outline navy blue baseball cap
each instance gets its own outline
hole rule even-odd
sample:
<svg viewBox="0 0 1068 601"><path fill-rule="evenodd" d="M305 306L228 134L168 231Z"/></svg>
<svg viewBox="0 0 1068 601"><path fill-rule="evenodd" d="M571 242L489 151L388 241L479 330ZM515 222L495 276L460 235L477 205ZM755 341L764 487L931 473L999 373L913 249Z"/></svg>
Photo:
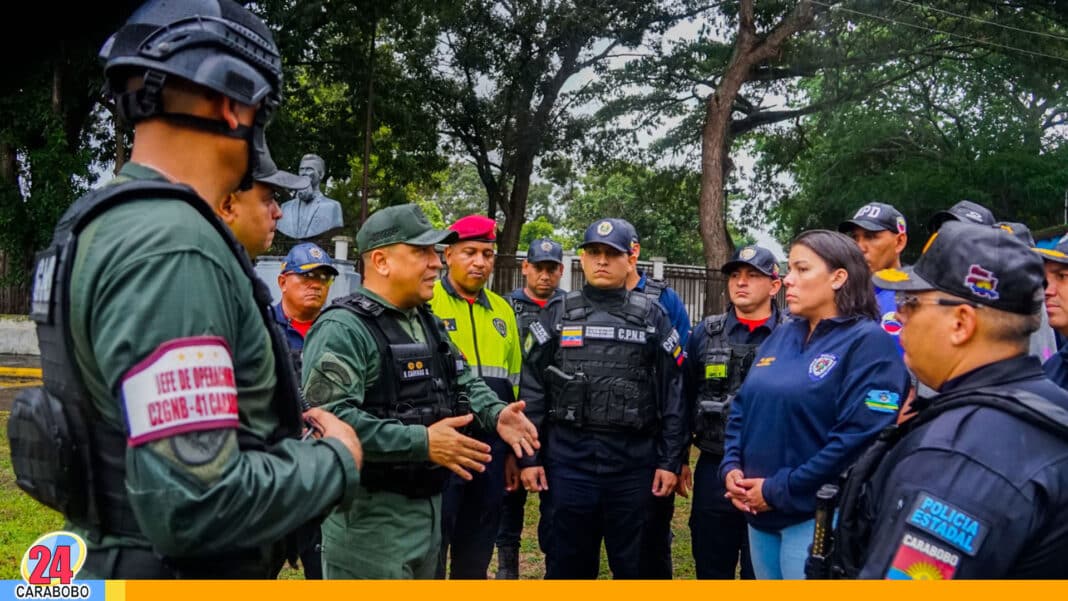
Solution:
<svg viewBox="0 0 1068 601"><path fill-rule="evenodd" d="M939 290L975 303L1018 314L1033 314L1042 307L1045 276L1044 267L1040 256L1014 235L1000 228L952 220L942 225L916 263L912 266L901 269L887 269L876 272L872 279L879 288L900 291L918 291Z"/></svg>
<svg viewBox="0 0 1068 601"><path fill-rule="evenodd" d="M995 224L995 217L989 209L977 203L967 200L963 200L954 204L951 208L935 213L929 221L929 229L933 232L937 231L945 222L955 220L991 226Z"/></svg>
<svg viewBox="0 0 1068 601"><path fill-rule="evenodd" d="M1056 243L1055 247L1051 249L1047 248L1033 248L1032 250L1040 254L1043 260L1063 264L1068 264L1068 234L1066 234Z"/></svg>
<svg viewBox="0 0 1068 601"><path fill-rule="evenodd" d="M890 204L877 202L870 202L857 210L852 219L841 222L838 227L838 232L847 233L852 231L854 227L860 227L865 230L873 232L884 231L889 231L895 234L902 233L907 233L907 223L903 214Z"/></svg>
<svg viewBox="0 0 1068 601"><path fill-rule="evenodd" d="M625 220L616 218L604 218L596 221L588 227L585 233L583 242L579 248L583 248L591 244L603 244L625 253L632 254L637 243L637 235L633 226Z"/></svg>
<svg viewBox="0 0 1068 601"><path fill-rule="evenodd" d="M331 272L336 276L340 273L333 265L333 260L324 250L314 243L306 242L294 246L284 259L282 270L283 274L293 273L298 274L306 273L319 268L323 268Z"/></svg>
<svg viewBox="0 0 1068 601"><path fill-rule="evenodd" d="M774 279L778 279L780 274L778 264L772 252L765 248L755 245L738 248L730 260L722 266L721 272L728 275L743 265L747 265Z"/></svg>
<svg viewBox="0 0 1068 601"><path fill-rule="evenodd" d="M563 264L563 252L562 247L559 243L547 238L539 238L532 241L528 249L526 260L530 263L535 263L548 261Z"/></svg>

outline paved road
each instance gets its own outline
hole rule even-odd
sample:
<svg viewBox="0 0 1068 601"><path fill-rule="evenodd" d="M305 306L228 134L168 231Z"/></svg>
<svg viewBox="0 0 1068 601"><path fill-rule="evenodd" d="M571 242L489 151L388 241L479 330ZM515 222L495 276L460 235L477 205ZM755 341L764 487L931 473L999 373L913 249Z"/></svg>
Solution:
<svg viewBox="0 0 1068 601"><path fill-rule="evenodd" d="M39 385L39 380L19 377L0 377L0 411L10 411L12 402L19 391L26 386ZM24 355L0 355L0 367L36 368L40 368L40 357Z"/></svg>

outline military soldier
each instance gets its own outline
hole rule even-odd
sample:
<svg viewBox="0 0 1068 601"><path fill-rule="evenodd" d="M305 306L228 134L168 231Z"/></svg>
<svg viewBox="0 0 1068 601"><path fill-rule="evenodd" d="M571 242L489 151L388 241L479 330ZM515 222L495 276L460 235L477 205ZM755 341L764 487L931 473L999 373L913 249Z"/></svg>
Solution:
<svg viewBox="0 0 1068 601"><path fill-rule="evenodd" d="M460 433L475 420L484 431L495 431L517 455L531 454L538 445L536 430L523 414L523 402L505 405L469 367L462 353L451 343L444 325L427 307L442 265L434 245L456 240L455 232L434 229L416 204L383 208L370 217L357 234L356 242L364 267L363 287L326 308L312 327L304 344L304 393L310 404L321 406L353 425L365 444L367 460L355 498L349 506L333 511L322 524L324 578L434 578L441 545L441 494L450 470L468 481L490 461L490 445Z"/></svg>
<svg viewBox="0 0 1068 601"><path fill-rule="evenodd" d="M59 223L53 245L40 255L33 317L38 320L47 396L31 395L16 403L11 423L43 407L61 407L83 464L71 471L86 489L71 489L61 506L70 529L88 540L83 573L95 578L272 578L281 565L284 538L302 524L355 494L362 452L351 428L321 410L308 413L326 437L316 442L296 440L302 429L295 380L280 336L268 319L269 293L255 277L244 251L213 212L243 180L247 187L267 151L263 130L277 104L281 86L281 60L268 28L248 10L229 0L194 0L177 4L161 1L146 2L101 49L110 90L125 121L135 126L132 156L113 183L78 200ZM25 440L34 430L19 425L12 447L17 472ZM45 448L69 448L48 437Z"/></svg>
<svg viewBox="0 0 1068 601"><path fill-rule="evenodd" d="M528 491L549 491L552 512L547 578L597 578L602 539L607 549L609 564L616 579L640 577L641 541L652 498L669 496L674 488L687 435L680 366L683 357L678 335L661 306L643 294L625 289L626 277L636 266L631 237L622 221L606 218L593 223L584 234L582 264L588 283L582 290L569 293L562 302L550 305L530 330L524 344L527 349L519 396L529 403L530 414L547 441L544 455L520 459L522 482Z"/></svg>
<svg viewBox="0 0 1068 601"><path fill-rule="evenodd" d="M1027 354L1028 335L1039 327L1044 273L1041 259L1022 242L1000 229L948 221L912 269L879 271L873 278L878 286L897 291L905 358L919 379L939 394L914 401L917 416L887 432L859 459L846 484L837 530L837 573L848 577L904 579L997 578L1064 578L1068 538L1063 518L1068 507L1068 394L1044 376L1038 359Z"/></svg>
<svg viewBox="0 0 1068 601"><path fill-rule="evenodd" d="M272 158L266 153L259 158L251 189L234 191L225 198L217 212L219 216L231 229L248 254L251 260L265 252L272 246L277 223L282 215L278 202L278 194L298 190L308 185L308 179L278 169Z"/></svg>
<svg viewBox="0 0 1068 601"><path fill-rule="evenodd" d="M700 452L693 480L693 500L689 522L696 573L698 579L734 579L739 567L742 579L754 578L748 547L746 519L726 498L724 483L718 476L720 463L723 458L724 430L731 402L749 371L758 347L789 316L777 306L774 298L781 287L778 264L770 251L757 245L739 248L721 270L728 277L729 307L725 313L706 317L695 329L687 346L686 393L693 418L694 443ZM684 464L679 489L681 495L689 485L689 467Z"/></svg>

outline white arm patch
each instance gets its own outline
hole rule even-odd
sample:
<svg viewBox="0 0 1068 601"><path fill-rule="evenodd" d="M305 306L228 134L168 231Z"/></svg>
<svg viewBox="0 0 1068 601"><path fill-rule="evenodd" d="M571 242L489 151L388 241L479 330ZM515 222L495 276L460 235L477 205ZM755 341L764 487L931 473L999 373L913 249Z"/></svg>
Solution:
<svg viewBox="0 0 1068 601"><path fill-rule="evenodd" d="M170 340L160 345L153 353L129 370L123 378L121 386L121 401L126 419L129 446L136 446L152 441L188 432L226 428L237 428L239 424L237 392L231 354L225 341L222 337L201 336Z"/></svg>

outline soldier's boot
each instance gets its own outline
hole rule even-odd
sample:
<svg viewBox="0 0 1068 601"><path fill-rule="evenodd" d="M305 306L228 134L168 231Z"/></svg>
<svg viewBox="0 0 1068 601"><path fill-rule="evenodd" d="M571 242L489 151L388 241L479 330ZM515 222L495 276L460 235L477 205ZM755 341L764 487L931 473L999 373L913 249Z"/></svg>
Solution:
<svg viewBox="0 0 1068 601"><path fill-rule="evenodd" d="M495 578L498 579L519 579L518 565L519 555L518 546L505 546L503 547L498 547L498 567Z"/></svg>

